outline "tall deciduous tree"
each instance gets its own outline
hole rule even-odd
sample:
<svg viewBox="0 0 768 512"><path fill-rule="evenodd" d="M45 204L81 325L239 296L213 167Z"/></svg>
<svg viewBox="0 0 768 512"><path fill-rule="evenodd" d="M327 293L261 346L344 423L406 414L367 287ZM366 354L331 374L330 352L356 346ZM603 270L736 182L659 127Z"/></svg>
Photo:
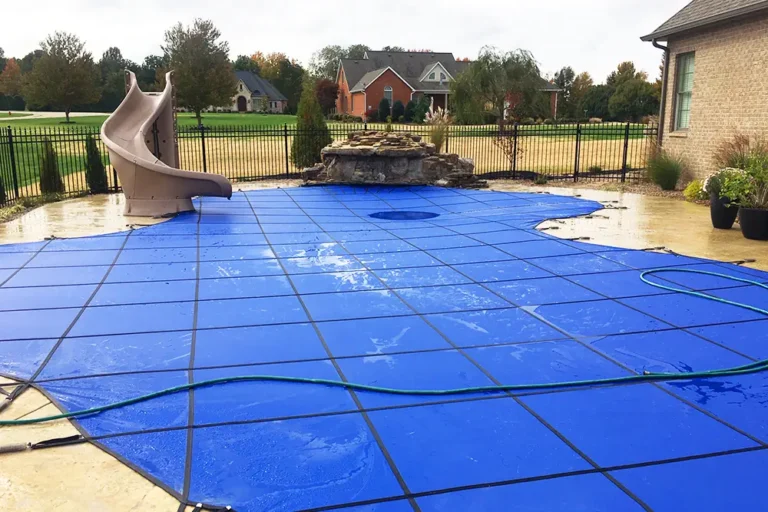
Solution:
<svg viewBox="0 0 768 512"><path fill-rule="evenodd" d="M472 62L451 84L454 109L459 109L467 112L481 110L485 110L494 114L501 123L510 107L510 98L517 106L530 104L534 101L542 80L538 67L531 53L525 50L502 52L492 47L486 47L481 50L478 59Z"/></svg>
<svg viewBox="0 0 768 512"><path fill-rule="evenodd" d="M609 102L614 92L614 88L601 84L589 88L584 97L581 104L581 108L585 111L587 117L594 118L599 118L603 119L609 117Z"/></svg>
<svg viewBox="0 0 768 512"><path fill-rule="evenodd" d="M6 62L3 70L0 74L0 93L9 96L18 96L21 94L22 78L20 66L14 58L10 58Z"/></svg>
<svg viewBox="0 0 768 512"><path fill-rule="evenodd" d="M370 49L367 45L358 44L347 47L343 47L339 45L330 45L323 48L314 53L310 62L310 70L311 74L318 78L323 78L331 80L335 80L339 64L339 60L344 58L355 59L363 59L365 52L370 51Z"/></svg>
<svg viewBox="0 0 768 512"><path fill-rule="evenodd" d="M125 93L125 78L124 73L127 68L135 72L140 72L140 67L136 64L124 58L119 48L115 47L110 47L103 53L101 58L98 63L103 87L102 97L98 105L100 111L110 112L117 108L124 97Z"/></svg>
<svg viewBox="0 0 768 512"><path fill-rule="evenodd" d="M558 109L561 113L563 117L575 117L576 106L573 97L573 86L576 76L576 74L572 67L566 66L554 74L554 83L561 89Z"/></svg>
<svg viewBox="0 0 768 512"><path fill-rule="evenodd" d="M188 108L195 113L198 126L202 125L201 111L211 106L222 106L230 104L235 93L237 84L231 64L228 57L229 49L228 43L220 40L221 35L210 20L196 19L191 27L185 27L180 23L166 32L163 49L175 74L177 100L179 104Z"/></svg>
<svg viewBox="0 0 768 512"><path fill-rule="evenodd" d="M91 54L85 51L83 42L73 34L57 32L41 43L42 56L34 63L32 70L24 77L22 89L26 101L34 107L51 106L65 111L66 121L69 124L69 115L74 105L86 105L95 103L100 99L101 93L99 71L92 58Z"/></svg>
<svg viewBox="0 0 768 512"><path fill-rule="evenodd" d="M258 52L251 57L259 64L261 71L261 76L271 82L288 100L288 112L296 112L300 97L302 93L302 82L304 75L304 70L297 61L290 59L283 53L262 54Z"/></svg>
<svg viewBox="0 0 768 512"><path fill-rule="evenodd" d="M583 101L586 94L593 85L593 80L588 72L583 72L574 79L571 91L571 95L575 112L575 117L582 117L584 113Z"/></svg>
<svg viewBox="0 0 768 512"><path fill-rule="evenodd" d="M239 55L235 60L233 64L233 68L237 71L246 71L251 72L255 74L260 74L260 68L257 62L247 55Z"/></svg>
<svg viewBox="0 0 768 512"><path fill-rule="evenodd" d="M320 162L322 148L331 143L331 137L315 93L315 86L314 81L308 75L303 82L301 98L298 106L297 121L297 133L293 140L291 151L291 158L295 165L300 168L308 167Z"/></svg>
<svg viewBox="0 0 768 512"><path fill-rule="evenodd" d="M407 51L403 48L405 47L395 46L384 46L381 51L388 52L403 52Z"/></svg>
<svg viewBox="0 0 768 512"><path fill-rule="evenodd" d="M613 118L624 121L638 121L645 116L657 113L659 106L659 102L655 94L653 85L645 80L637 78L625 81L619 85L609 101L609 112Z"/></svg>
<svg viewBox="0 0 768 512"><path fill-rule="evenodd" d="M618 88L623 83L629 80L638 79L645 81L648 77L647 73L641 71L637 71L633 62L629 61L621 62L615 71L611 72L607 78L606 83L609 87Z"/></svg>
<svg viewBox="0 0 768 512"><path fill-rule="evenodd" d="M1 46L0 48L0 70L2 70L4 69L6 65L6 61L4 49Z"/></svg>
<svg viewBox="0 0 768 512"><path fill-rule="evenodd" d="M323 112L326 115L335 107L339 92L338 84L331 80L325 79L321 79L316 82L315 89L317 98Z"/></svg>
<svg viewBox="0 0 768 512"><path fill-rule="evenodd" d="M42 50L38 49L31 52L24 56L21 60L20 64L21 70L23 75L28 73L32 71L35 62L41 58L43 54Z"/></svg>

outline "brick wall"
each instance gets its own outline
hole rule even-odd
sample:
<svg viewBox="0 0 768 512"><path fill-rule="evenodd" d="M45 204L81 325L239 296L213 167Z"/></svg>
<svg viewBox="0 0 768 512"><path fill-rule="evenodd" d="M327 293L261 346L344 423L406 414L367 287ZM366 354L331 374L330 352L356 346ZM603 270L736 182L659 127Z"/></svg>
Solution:
<svg viewBox="0 0 768 512"><path fill-rule="evenodd" d="M684 157L691 171L696 175L702 177L715 170L712 161L712 156L718 144L738 131L748 134L768 135L768 15L752 15L750 19L731 23L712 29L680 37L672 37L668 44L670 51L669 77L664 126L663 145L666 150ZM692 96L690 126L687 131L674 131L677 56L691 51L695 52L695 69Z"/></svg>
<svg viewBox="0 0 768 512"><path fill-rule="evenodd" d="M350 113L350 105L351 97L349 88L343 68L339 71L338 79L339 95L337 96L336 109L338 113Z"/></svg>
<svg viewBox="0 0 768 512"><path fill-rule="evenodd" d="M386 70L382 75L368 85L366 89L366 96L365 101L366 105L366 109L378 109L379 104L384 95L384 87L389 86L393 88L392 104L399 100L405 105L410 101L412 89L405 83L394 73L390 70ZM355 107L357 111L357 97L355 100Z"/></svg>

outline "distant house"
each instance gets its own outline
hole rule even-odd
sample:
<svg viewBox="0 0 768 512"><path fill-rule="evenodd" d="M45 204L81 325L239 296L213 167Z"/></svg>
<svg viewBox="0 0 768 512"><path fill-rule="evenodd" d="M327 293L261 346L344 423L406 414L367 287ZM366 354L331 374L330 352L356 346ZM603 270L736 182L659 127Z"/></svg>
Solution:
<svg viewBox="0 0 768 512"><path fill-rule="evenodd" d="M336 107L338 112L363 117L368 110L377 109L380 101L384 98L388 99L391 107L397 100L406 105L410 100L416 101L423 96L428 97L434 107L450 108L450 82L471 63L463 61L457 61L451 53L367 51L362 59L341 59L336 78L339 90ZM557 94L558 89L542 79L542 89L551 92L552 116L556 116Z"/></svg>
<svg viewBox="0 0 768 512"><path fill-rule="evenodd" d="M237 93L234 98L230 110L233 112L261 112L282 113L287 105L287 98L268 81L253 73L248 71L236 71L237 85Z"/></svg>
<svg viewBox="0 0 768 512"><path fill-rule="evenodd" d="M768 135L768 88L765 81L765 73L768 66L768 3L764 0L694 0L651 33L641 38L666 52L660 121L660 140L664 148L684 157L694 173L703 175L713 170L712 156L720 142L731 137L736 130L749 135ZM666 41L666 46L660 45L658 41Z"/></svg>

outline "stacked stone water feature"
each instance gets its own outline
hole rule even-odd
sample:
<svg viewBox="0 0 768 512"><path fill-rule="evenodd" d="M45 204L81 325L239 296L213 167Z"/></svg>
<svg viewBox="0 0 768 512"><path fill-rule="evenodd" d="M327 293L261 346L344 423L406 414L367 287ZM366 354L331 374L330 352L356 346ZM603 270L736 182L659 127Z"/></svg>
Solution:
<svg viewBox="0 0 768 512"><path fill-rule="evenodd" d="M304 170L302 174L303 179L309 183L388 184L427 184L450 187L479 188L487 187L487 183L474 177L474 162L470 159L461 158L455 154L438 154L434 144L423 142L420 136L404 133L396 133L372 131L359 131L350 133L346 141L337 141L322 149L322 163Z"/></svg>

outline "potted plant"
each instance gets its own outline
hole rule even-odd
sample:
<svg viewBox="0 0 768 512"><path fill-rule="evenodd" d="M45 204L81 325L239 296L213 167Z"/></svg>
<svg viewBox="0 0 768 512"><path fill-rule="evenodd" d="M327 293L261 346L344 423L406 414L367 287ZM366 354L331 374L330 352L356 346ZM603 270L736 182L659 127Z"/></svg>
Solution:
<svg viewBox="0 0 768 512"><path fill-rule="evenodd" d="M729 197L723 193L723 183L726 181L732 181L736 178L744 174L744 170L732 168L724 168L708 176L704 182L703 187L703 191L710 196L710 205L711 219L713 227L717 229L731 229L736 220L739 208L738 205L733 204L734 197Z"/></svg>
<svg viewBox="0 0 768 512"><path fill-rule="evenodd" d="M740 205L739 214L739 221L744 237L753 240L768 240L768 155L752 155L748 160L745 171L723 180L722 187L722 193L729 197L733 197L735 202Z"/></svg>

